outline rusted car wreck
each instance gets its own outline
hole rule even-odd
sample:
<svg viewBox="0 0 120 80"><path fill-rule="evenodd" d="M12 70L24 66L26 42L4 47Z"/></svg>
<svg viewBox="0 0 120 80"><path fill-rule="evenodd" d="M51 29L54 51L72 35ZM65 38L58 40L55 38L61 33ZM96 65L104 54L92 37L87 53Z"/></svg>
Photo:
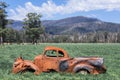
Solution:
<svg viewBox="0 0 120 80"><path fill-rule="evenodd" d="M22 57L18 57L15 61L13 65L12 72L15 73L23 72L29 70L33 70L34 74L38 75L39 74L42 72L51 72L49 71L64 72L76 73L87 74L97 74L104 73L106 72L106 68L103 63L103 58L95 57L83 57L73 58L69 57L69 56L66 51L60 48L51 46L47 46L44 50L43 54L39 55L35 57L34 61L31 61L22 59Z"/></svg>

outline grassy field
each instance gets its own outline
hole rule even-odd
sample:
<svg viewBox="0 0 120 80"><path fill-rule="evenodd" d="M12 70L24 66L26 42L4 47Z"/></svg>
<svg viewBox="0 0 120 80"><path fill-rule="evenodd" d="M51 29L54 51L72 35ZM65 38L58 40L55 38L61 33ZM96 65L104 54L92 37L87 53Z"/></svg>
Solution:
<svg viewBox="0 0 120 80"><path fill-rule="evenodd" d="M29 44L25 45L19 45L15 44L11 45L6 45L0 46L0 80L120 80L120 44L112 44L94 43L96 44L90 43L81 43L77 44L73 43L41 43L43 44L33 45ZM61 73L43 73L37 76L36 77L33 73L27 72L23 74L18 74L16 75L11 73L12 64L13 64L15 58L21 55L26 59L33 60L36 55L38 55L42 53L45 46L55 46L60 47L64 49L68 52L71 57L88 56L96 56L103 57L104 59L104 64L106 65L107 69L107 73L98 75L83 75L79 74Z"/></svg>

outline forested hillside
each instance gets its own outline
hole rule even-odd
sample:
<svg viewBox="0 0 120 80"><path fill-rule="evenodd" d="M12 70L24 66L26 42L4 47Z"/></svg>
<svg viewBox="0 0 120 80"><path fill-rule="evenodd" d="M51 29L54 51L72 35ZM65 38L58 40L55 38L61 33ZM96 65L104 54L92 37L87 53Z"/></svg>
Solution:
<svg viewBox="0 0 120 80"><path fill-rule="evenodd" d="M37 41L38 42L92 42L92 43L96 42L101 43L105 42L109 43L113 42L112 43L120 42L120 24L113 23L109 22L105 22L95 18L90 18L81 16L77 16L75 17L71 17L63 19L57 20L46 20L42 21L42 25L43 25L45 31L44 34L40 35L40 36ZM10 27L15 30L16 33L17 31L17 35L15 32L16 36L17 37L15 38L15 37L14 33L11 37L11 39L14 38L13 40L11 41L20 42L29 42L30 40L25 34L25 32L23 26L24 26L22 21L13 21L13 24L7 25L7 27ZM19 38L17 40L16 38ZM14 37L12 36L14 35Z"/></svg>

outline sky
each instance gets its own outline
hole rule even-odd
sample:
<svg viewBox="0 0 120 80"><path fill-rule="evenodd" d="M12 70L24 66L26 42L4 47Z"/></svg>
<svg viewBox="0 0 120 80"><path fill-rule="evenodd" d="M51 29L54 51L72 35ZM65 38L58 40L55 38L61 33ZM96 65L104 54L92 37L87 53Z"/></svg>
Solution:
<svg viewBox="0 0 120 80"><path fill-rule="evenodd" d="M7 17L8 19L19 20L23 20L26 16L26 14L31 12L35 12L42 15L42 20L56 20L65 18L69 17L80 16L90 17L99 19L106 22L120 23L120 0L0 0L5 2L9 5L6 10L7 10L8 17Z"/></svg>

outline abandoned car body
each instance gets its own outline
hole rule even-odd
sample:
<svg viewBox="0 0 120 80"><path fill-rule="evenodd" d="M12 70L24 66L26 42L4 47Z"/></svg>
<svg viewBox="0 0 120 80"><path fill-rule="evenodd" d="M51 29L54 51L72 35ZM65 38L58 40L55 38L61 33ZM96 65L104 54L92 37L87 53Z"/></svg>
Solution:
<svg viewBox="0 0 120 80"><path fill-rule="evenodd" d="M66 51L60 48L51 46L47 46L49 47L46 47L43 53L43 54L36 56L33 62L28 60L23 60L22 57L17 58L14 63L13 66L12 72L15 73L17 73L25 71L29 69L31 69L35 71L33 72L37 75L41 73L42 72L48 72L52 71L61 72L69 72L74 73L89 74L87 73L92 74L97 74L104 73L106 72L106 68L103 63L103 58L95 57L83 57L73 58L69 57L69 56Z"/></svg>

